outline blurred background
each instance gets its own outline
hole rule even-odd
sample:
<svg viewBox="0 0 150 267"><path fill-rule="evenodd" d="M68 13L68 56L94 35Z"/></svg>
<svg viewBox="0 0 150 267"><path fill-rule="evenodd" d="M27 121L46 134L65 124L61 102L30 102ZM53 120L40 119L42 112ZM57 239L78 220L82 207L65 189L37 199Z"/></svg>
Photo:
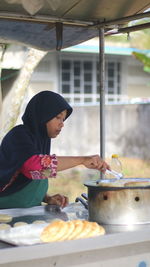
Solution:
<svg viewBox="0 0 150 267"><path fill-rule="evenodd" d="M1 70L1 99L0 104L1 140L8 130L17 124L21 123L21 116L27 103L33 95L43 90L51 90L62 94L72 106L74 111L71 117L65 122L65 126L60 136L52 141L51 153L58 155L79 155L100 154L100 139L99 80L99 68L98 64L99 58L99 43L98 38L94 38L81 44L57 51L46 52L18 44L4 44L0 46ZM125 178L134 177L150 177L150 140L149 135L150 115L150 30L146 29L127 34L119 34L115 36L106 36L105 41L105 122L106 159L109 163L112 153L118 153L121 161L124 175ZM71 202L78 196L87 190L83 183L90 179L98 179L100 175L97 171L86 170L83 166L58 173L57 179L50 179L49 184L49 193L62 193L68 196ZM132 25L140 22L134 21Z"/></svg>

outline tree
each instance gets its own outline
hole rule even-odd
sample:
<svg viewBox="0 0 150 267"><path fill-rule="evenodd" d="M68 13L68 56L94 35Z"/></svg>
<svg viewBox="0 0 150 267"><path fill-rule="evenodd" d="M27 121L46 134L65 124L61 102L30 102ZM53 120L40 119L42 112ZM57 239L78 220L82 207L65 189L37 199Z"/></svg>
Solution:
<svg viewBox="0 0 150 267"><path fill-rule="evenodd" d="M4 54L6 49L6 45L0 45L0 76L1 78L2 65ZM1 83L0 84L0 120L1 122L1 118L2 106L2 96Z"/></svg>
<svg viewBox="0 0 150 267"><path fill-rule="evenodd" d="M2 103L1 118L1 127L2 131L0 133L0 141L6 133L15 125L20 112L21 106L31 78L31 76L35 68L46 54L48 52L38 50L36 49L31 48L28 50L28 54L24 63L24 65L20 71L19 75L10 91L9 95L6 100L5 103Z"/></svg>

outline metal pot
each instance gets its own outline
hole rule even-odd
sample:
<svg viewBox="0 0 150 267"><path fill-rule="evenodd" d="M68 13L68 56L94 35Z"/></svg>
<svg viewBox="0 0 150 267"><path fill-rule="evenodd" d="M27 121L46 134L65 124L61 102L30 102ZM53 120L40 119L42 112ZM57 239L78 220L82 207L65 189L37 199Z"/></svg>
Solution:
<svg viewBox="0 0 150 267"><path fill-rule="evenodd" d="M125 187L124 185L117 187L112 181L112 186L107 186L103 186L95 181L86 182L84 185L88 187L88 202L89 220L97 222L103 224L131 224L150 223L150 179L145 179L149 182L145 186ZM133 181L143 182L144 179L140 178L131 179L122 179L122 180L130 181L135 180Z"/></svg>

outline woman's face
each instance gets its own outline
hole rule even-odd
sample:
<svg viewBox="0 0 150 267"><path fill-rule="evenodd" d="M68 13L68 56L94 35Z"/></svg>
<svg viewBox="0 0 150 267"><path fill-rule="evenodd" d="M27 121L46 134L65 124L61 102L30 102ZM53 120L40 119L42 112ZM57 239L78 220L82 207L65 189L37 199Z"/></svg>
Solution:
<svg viewBox="0 0 150 267"><path fill-rule="evenodd" d="M53 138L57 137L57 136L61 131L61 130L64 125L64 121L66 117L67 113L67 111L65 110L63 111L56 116L56 117L51 120L49 120L46 124L48 136L51 138Z"/></svg>

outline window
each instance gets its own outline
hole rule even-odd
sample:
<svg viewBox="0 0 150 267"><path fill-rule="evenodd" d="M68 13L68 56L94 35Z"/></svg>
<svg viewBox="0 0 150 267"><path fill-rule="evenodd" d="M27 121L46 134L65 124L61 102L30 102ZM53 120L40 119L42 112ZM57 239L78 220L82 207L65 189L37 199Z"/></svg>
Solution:
<svg viewBox="0 0 150 267"><path fill-rule="evenodd" d="M60 91L64 96L72 104L95 104L99 102L99 64L96 57L91 57L86 58L81 56L82 57L77 56L77 58L66 58L62 57L60 60ZM111 100L113 99L112 96L121 94L121 62L116 60L117 61L111 61L107 60L105 66L105 86L106 94L111 96Z"/></svg>
<svg viewBox="0 0 150 267"><path fill-rule="evenodd" d="M116 62L106 61L105 66L105 88L106 94L111 94L109 95L116 94L121 94L121 86L120 82L121 70L121 63L117 61ZM97 64L97 92L99 92L99 74L98 61Z"/></svg>
<svg viewBox="0 0 150 267"><path fill-rule="evenodd" d="M106 88L108 94L118 94L122 93L120 91L120 64L121 66L120 62L107 62L106 65L107 76L106 77L106 86L107 90Z"/></svg>

